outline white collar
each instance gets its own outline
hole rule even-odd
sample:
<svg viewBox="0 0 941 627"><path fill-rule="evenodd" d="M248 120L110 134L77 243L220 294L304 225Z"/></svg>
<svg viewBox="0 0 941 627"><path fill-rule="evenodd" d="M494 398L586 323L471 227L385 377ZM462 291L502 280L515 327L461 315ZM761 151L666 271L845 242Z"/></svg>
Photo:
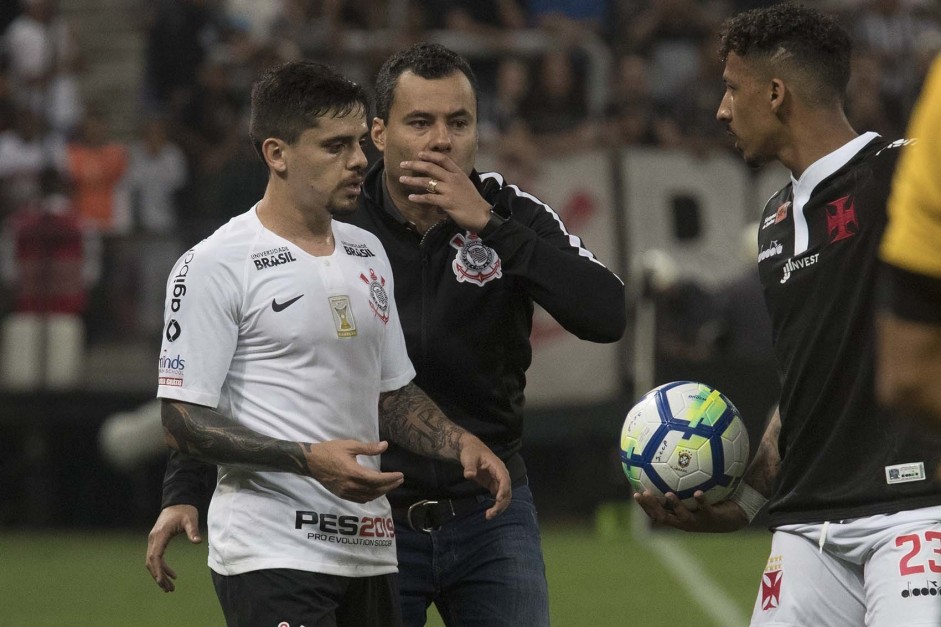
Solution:
<svg viewBox="0 0 941 627"><path fill-rule="evenodd" d="M795 234L794 249L794 256L798 255L806 251L809 245L809 233L806 220L803 212L804 206L819 183L843 167L867 145L880 135L874 132L867 132L858 136L832 152L822 157L810 165L802 174L799 179L795 179L792 172L791 177L793 192L793 209Z"/></svg>
<svg viewBox="0 0 941 627"><path fill-rule="evenodd" d="M875 132L866 132L851 140L839 148L815 161L803 172L799 179L795 179L792 173L791 178L795 194L806 189L809 195L820 182L840 169L860 151L874 139L880 135Z"/></svg>

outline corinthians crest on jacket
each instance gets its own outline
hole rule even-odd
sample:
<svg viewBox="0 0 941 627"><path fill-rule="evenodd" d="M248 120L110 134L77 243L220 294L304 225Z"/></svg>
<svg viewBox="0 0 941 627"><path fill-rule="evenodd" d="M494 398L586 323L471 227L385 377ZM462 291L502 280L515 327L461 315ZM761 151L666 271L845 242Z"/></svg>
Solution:
<svg viewBox="0 0 941 627"><path fill-rule="evenodd" d="M494 250L484 245L476 233L468 231L464 234L456 234L451 240L451 244L457 251L452 267L458 282L468 282L481 286L494 279L498 279L502 276L501 267L501 260Z"/></svg>

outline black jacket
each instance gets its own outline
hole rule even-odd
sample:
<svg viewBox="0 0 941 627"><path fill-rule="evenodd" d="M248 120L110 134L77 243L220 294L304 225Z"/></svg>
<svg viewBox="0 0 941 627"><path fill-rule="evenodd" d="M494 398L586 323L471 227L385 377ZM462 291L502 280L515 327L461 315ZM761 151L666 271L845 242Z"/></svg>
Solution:
<svg viewBox="0 0 941 627"><path fill-rule="evenodd" d="M383 180L383 164L381 160L369 170L357 210L345 220L377 235L391 260L396 286L395 297L410 357L417 372L415 381L443 410L450 419L481 438L506 463L515 485L525 480L525 467L519 454L523 425L525 373L532 359L530 336L534 303L538 303L566 329L582 339L598 342L616 342L625 331L626 307L623 282L583 247L580 239L566 231L558 215L538 199L504 182L500 174L472 172L471 177L481 194L506 221L480 239L446 219L421 235L386 201ZM382 469L403 471L406 482L388 496L395 507L421 499L461 496L485 491L480 485L464 479L460 465L424 458L392 445L382 457ZM163 504L193 503L197 462L173 455L168 465Z"/></svg>

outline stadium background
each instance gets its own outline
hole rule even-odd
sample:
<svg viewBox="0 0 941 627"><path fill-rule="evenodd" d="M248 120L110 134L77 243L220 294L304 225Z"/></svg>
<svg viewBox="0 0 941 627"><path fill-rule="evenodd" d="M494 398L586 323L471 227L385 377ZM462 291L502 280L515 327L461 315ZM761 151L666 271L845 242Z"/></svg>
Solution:
<svg viewBox="0 0 941 627"><path fill-rule="evenodd" d="M332 0L3 0L0 15L4 44L0 74L0 502L0 625L222 624L204 567L206 550L175 543L169 555L186 581L174 595L161 595L142 567L146 532L158 513L163 461L152 405L166 274L177 255L261 196L265 175L246 138L247 89L262 67L298 55L330 63L368 86L386 54L417 40L440 41L470 57L481 81L481 169L493 168L555 208L572 231L627 282L631 320L623 342L605 347L578 342L537 311L524 451L544 529L555 625L668 624L680 619L719 625L741 624L754 596L768 541L759 519L752 534L697 539L648 530L633 517L627 485L617 461L617 434L626 409L652 385L675 379L701 380L718 387L740 406L755 444L778 390L754 268L757 251L745 235L765 199L787 179L779 168L746 169L713 117L723 90L714 51L718 24L734 11L772 2L719 0L436 0ZM939 3L896 0L840 0L814 3L839 16L857 41L847 112L856 128L899 138L928 63L941 47Z"/></svg>

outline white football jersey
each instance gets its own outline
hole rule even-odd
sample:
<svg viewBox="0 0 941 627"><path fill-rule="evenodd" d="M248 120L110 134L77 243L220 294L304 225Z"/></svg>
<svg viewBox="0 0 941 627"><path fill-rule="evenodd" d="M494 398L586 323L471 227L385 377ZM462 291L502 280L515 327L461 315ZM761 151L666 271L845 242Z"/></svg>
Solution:
<svg viewBox="0 0 941 627"><path fill-rule="evenodd" d="M315 443L339 439L378 442L378 393L400 388L414 378L393 298L393 277L387 256L377 237L360 228L334 221L335 252L330 256L315 257L263 227L254 209L233 219L180 258L168 277L164 334L160 356L158 396L213 407L247 428L278 439ZM314 479L284 472L264 472L221 466L208 517L210 567L223 576L261 569L286 568L344 576L370 576L396 572L394 530L388 500L383 497L362 505L338 498ZM377 456L358 458L362 465L378 470L381 461Z"/></svg>

